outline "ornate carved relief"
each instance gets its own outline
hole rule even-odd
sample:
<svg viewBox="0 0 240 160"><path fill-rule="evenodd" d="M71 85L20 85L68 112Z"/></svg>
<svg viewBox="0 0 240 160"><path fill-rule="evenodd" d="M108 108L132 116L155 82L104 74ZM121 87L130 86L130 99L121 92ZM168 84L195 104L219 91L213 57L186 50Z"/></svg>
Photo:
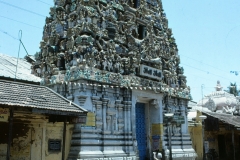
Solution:
<svg viewBox="0 0 240 160"><path fill-rule="evenodd" d="M80 106L84 106L84 104L88 96L86 95L78 95L76 96L80 104Z"/></svg>
<svg viewBox="0 0 240 160"><path fill-rule="evenodd" d="M40 52L35 54L36 61L33 65L32 70L33 74L42 77L42 84L57 83L60 81L70 81L76 79L83 78L95 80L103 82L116 84L127 87L131 87L133 85L128 83L129 77L124 75L133 75L140 76L140 65L149 66L152 77L163 77L163 79L155 80L148 77L142 79L149 79L146 81L142 80L138 80L140 86L149 87L157 93L162 92L171 92L172 87L178 92L170 94L184 98L189 98L189 90L186 84L186 78L183 74L183 68L179 66L180 60L176 43L171 30L167 25L167 20L165 14L160 6L162 6L161 1L142 1L138 4L132 1L126 3L122 1L64 1L59 0L55 2L56 6L50 9L50 16L46 18L46 23L44 27L43 39L40 43ZM56 79L59 73L64 75L64 80Z"/></svg>

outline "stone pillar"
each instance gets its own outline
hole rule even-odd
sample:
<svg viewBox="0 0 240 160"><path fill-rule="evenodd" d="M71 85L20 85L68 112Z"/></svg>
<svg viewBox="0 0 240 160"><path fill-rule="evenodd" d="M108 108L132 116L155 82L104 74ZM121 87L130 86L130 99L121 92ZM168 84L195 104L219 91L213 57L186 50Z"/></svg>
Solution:
<svg viewBox="0 0 240 160"><path fill-rule="evenodd" d="M160 100L158 100L158 105L159 111L160 113L159 112L160 116L160 123L163 124L163 108L162 99Z"/></svg>
<svg viewBox="0 0 240 160"><path fill-rule="evenodd" d="M119 126L121 126L121 124L119 122L120 117L122 117L121 114L123 110L123 104L120 103L123 101L119 100L116 100L115 103L115 107L117 111L116 114L115 124L114 128L115 126L113 133L116 134L120 134L120 130Z"/></svg>
<svg viewBox="0 0 240 160"><path fill-rule="evenodd" d="M118 112L117 113L118 117L117 118L117 128L116 128L118 132L116 133L122 133L123 134L124 121L123 110L123 106L125 105L121 104L121 100L117 101L116 102L116 107Z"/></svg>
<svg viewBox="0 0 240 160"><path fill-rule="evenodd" d="M185 123L183 124L181 124L181 133L185 133L184 134L188 133L188 124L187 126L188 122L187 123L186 109L185 111L186 107L184 105L184 101L182 98L180 101L180 106L181 116L183 116L185 120Z"/></svg>
<svg viewBox="0 0 240 160"><path fill-rule="evenodd" d="M138 100L137 97L133 96L132 97L132 102L131 115L132 129L132 135L134 140L136 140L136 118L135 120L136 115L135 110L136 104Z"/></svg>
<svg viewBox="0 0 240 160"><path fill-rule="evenodd" d="M130 147L128 146L132 145L128 143L132 142L132 137L131 120L131 111L130 113L131 105L131 97L130 90L126 89L125 89L123 97L124 111L123 110L124 114L124 128L125 144L126 144L125 148L125 152L128 153L130 152Z"/></svg>
<svg viewBox="0 0 240 160"><path fill-rule="evenodd" d="M111 132L109 133L113 133L113 132L115 128L114 124L115 126L116 114L115 105L115 101L110 101L112 102L108 103L106 112L107 120L107 130Z"/></svg>
<svg viewBox="0 0 240 160"><path fill-rule="evenodd" d="M100 101L100 97L98 96L92 96L91 99L92 99L92 103L95 108L96 119L95 123L96 127L96 130L101 131L102 131L103 122L102 121L102 101Z"/></svg>
<svg viewBox="0 0 240 160"><path fill-rule="evenodd" d="M107 98L102 98L102 114L103 126L102 131L103 129L103 134L109 134L109 131L107 131L107 121L109 117L108 118L106 114L107 108L107 107L109 99Z"/></svg>

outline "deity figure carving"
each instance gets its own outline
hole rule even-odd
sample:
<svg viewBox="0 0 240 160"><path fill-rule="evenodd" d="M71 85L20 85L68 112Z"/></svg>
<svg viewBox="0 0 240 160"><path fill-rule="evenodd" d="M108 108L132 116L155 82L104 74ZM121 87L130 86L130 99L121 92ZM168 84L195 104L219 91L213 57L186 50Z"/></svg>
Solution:
<svg viewBox="0 0 240 160"><path fill-rule="evenodd" d="M111 116L106 116L106 118L107 128L105 129L110 130L111 124Z"/></svg>
<svg viewBox="0 0 240 160"><path fill-rule="evenodd" d="M180 60L176 43L171 30L168 26L168 22L165 14L161 7L161 2L157 1L140 1L139 5L132 0L128 1L122 0L107 1L101 0L86 1L80 0L55 0L55 7L50 7L49 17L46 17L42 40L40 43L40 49L38 61L33 64L32 73L42 77L47 78L58 71L70 70L73 79L79 77L80 72L77 70L82 70L84 76L89 77L86 69L90 68L94 69L103 70L105 74L111 75L112 73L125 75L140 76L140 66L143 64L161 71L163 75L163 79L159 80L141 80L141 85L145 84L145 87L152 87L157 94L162 86L166 86L164 90L170 90L166 88L174 88L178 87L183 89L187 88L186 82L186 78L183 74L183 69L179 66ZM110 83L108 75L105 75L100 79L96 73L95 79L103 80L107 78ZM121 81L122 84L128 83L128 80L123 78ZM160 87L156 82L162 82Z"/></svg>

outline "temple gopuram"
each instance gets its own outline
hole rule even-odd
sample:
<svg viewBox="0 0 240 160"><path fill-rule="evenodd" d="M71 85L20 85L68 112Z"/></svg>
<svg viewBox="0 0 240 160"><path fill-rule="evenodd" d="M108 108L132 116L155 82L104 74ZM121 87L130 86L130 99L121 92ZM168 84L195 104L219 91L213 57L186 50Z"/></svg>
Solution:
<svg viewBox="0 0 240 160"><path fill-rule="evenodd" d="M35 54L35 61L32 66L32 73L42 78L41 85L45 85L75 103L88 110L88 116L85 125L78 124L73 128L71 146L68 155L68 160L101 160L133 160L138 159L143 160L157 158L156 152L160 153L167 159L176 159L193 160L197 156L192 146L192 142L188 130L187 118L188 108L188 102L191 98L190 91L183 68L179 66L180 62L177 46L163 9L161 0L55 0L55 5L51 8L44 27L42 40L40 44L40 51Z"/></svg>

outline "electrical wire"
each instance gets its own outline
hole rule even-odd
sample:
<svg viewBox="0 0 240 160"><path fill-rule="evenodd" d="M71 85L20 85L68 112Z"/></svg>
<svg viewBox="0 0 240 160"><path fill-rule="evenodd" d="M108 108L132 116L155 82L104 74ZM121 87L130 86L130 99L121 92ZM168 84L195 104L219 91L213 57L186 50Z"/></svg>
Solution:
<svg viewBox="0 0 240 160"><path fill-rule="evenodd" d="M35 28L42 29L42 28L29 24L24 22L13 19L3 16L0 15L0 17L10 20L20 23L30 26Z"/></svg>
<svg viewBox="0 0 240 160"><path fill-rule="evenodd" d="M219 77L226 80L232 81L232 79L229 79L219 75L212 73L208 71L203 70L199 68L195 67L185 64L181 63L182 65L189 66L187 67L193 68L200 71L205 72L209 74L211 74L215 76Z"/></svg>
<svg viewBox="0 0 240 160"><path fill-rule="evenodd" d="M28 55L29 55L27 50L26 49L25 45L24 44L21 39L21 38L18 39L11 35L7 33L7 32L0 29L0 33L1 32L5 34L18 41L20 41L20 43L23 47L25 51L27 54ZM20 30L21 32L22 35L22 30Z"/></svg>
<svg viewBox="0 0 240 160"><path fill-rule="evenodd" d="M195 77L199 77L199 78L203 79L213 82L215 82L211 79L209 79L205 77L203 77L189 73L188 73L187 77L189 77L189 75L191 75ZM202 87L200 86L193 86L195 87L191 86L190 85L191 89L198 89ZM211 86L206 86L203 88L207 88L205 89L211 91L210 88L214 88L216 86L209 87ZM226 83L222 84L224 86L229 86L229 84L224 84Z"/></svg>
<svg viewBox="0 0 240 160"><path fill-rule="evenodd" d="M214 81L211 79L207 79L207 78L192 74L187 74L189 75L193 75L191 76L197 77L203 79L209 80L210 81ZM16 40L20 40L16 38L4 31L0 29L1 32L11 37ZM205 72L210 73L206 71L195 67L193 67L189 65L183 64L184 65L185 65L192 68ZM24 48L28 56L28 53L22 41L20 41ZM217 76L220 77L217 75L213 74L215 75L213 76ZM220 76L222 79L223 77ZM211 88L213 87L208 87Z"/></svg>
<svg viewBox="0 0 240 160"><path fill-rule="evenodd" d="M229 73L229 72L216 67L209 64L203 62L190 57L184 55L180 55L182 58L182 56L190 59L195 61L206 65L221 71Z"/></svg>
<svg viewBox="0 0 240 160"><path fill-rule="evenodd" d="M211 65L203 62L190 57L183 55L181 55L182 58L182 56L187 58L193 60L202 64L204 64L211 67L216 69L220 71L222 71L228 73L229 73L229 72L229 71L226 71ZM236 75L236 77L239 73L240 75L240 71L230 71L231 74L232 73Z"/></svg>
<svg viewBox="0 0 240 160"><path fill-rule="evenodd" d="M7 33L7 32L0 29L0 33L1 32L16 40L18 40L18 39L11 35Z"/></svg>
<svg viewBox="0 0 240 160"><path fill-rule="evenodd" d="M198 78L204 79L209 81L216 82L215 80L212 79L209 79L205 77L202 77L198 75L194 75L194 74L188 73L186 76L189 77L191 76L192 77L196 78L197 76ZM224 83L223 85L225 86L228 86L229 84L226 84ZM207 88L212 88L212 87L207 87ZM189 76L189 75L191 75ZM192 88L192 87L191 88Z"/></svg>
<svg viewBox="0 0 240 160"><path fill-rule="evenodd" d="M52 6L51 4L45 2L40 0L35 0L47 5Z"/></svg>
<svg viewBox="0 0 240 160"><path fill-rule="evenodd" d="M31 11L17 6L15 5L13 5L9 3L4 2L0 0L0 3L13 7L27 12L37 15L43 17L47 17L43 15L36 12Z"/></svg>
<svg viewBox="0 0 240 160"><path fill-rule="evenodd" d="M14 7L21 10L37 15L42 17L46 17L45 16L40 14L23 8L7 3L0 0L0 3L2 3L9 6ZM196 67L191 66L186 64L182 64L184 65L201 71L212 74L213 75L224 79L232 81L232 80L226 78L219 75L214 74L204 70L200 69ZM200 61L190 57L184 55L180 55L182 56L193 60L200 63L204 64L221 71L228 72L226 71L225 71L216 67ZM41 28L36 26L23 22L16 20L3 16L0 15L0 17L4 18L20 23L33 27L40 29L43 29ZM4 33L16 40L19 40L20 42L23 46L26 52L27 52L27 51L21 40L22 39L18 39L12 36L6 32L2 32ZM53 6L45 2L40 0L35 0L38 1L47 5L51 6Z"/></svg>

